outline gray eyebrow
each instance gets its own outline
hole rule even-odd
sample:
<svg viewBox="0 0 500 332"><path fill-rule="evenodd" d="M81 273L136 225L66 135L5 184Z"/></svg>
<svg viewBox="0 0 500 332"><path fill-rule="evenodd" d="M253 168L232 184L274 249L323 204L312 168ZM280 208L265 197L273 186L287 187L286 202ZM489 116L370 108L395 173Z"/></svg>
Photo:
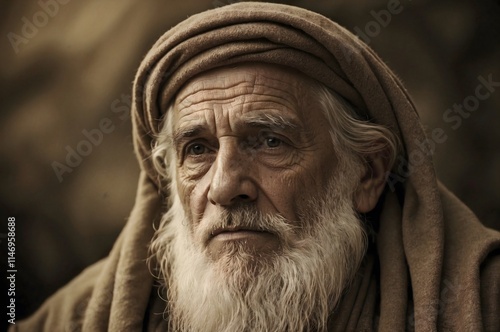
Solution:
<svg viewBox="0 0 500 332"><path fill-rule="evenodd" d="M186 128L180 128L176 130L175 131L172 135L172 139L175 145L179 144L181 142L187 138L194 137L199 135L203 132L207 130L205 126L198 124L199 125L190 126Z"/></svg>
<svg viewBox="0 0 500 332"><path fill-rule="evenodd" d="M246 117L242 120L243 124L244 124L256 127L264 127L272 129L283 129L281 130L290 129L298 129L301 127L297 123L291 120L279 115L268 113L264 113L266 114L262 114Z"/></svg>

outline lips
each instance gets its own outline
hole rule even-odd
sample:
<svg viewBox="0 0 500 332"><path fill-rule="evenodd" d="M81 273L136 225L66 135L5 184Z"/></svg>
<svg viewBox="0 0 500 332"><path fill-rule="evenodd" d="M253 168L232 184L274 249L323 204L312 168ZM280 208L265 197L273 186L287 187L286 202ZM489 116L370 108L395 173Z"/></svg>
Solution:
<svg viewBox="0 0 500 332"><path fill-rule="evenodd" d="M224 227L218 228L212 231L209 235L206 241L208 245L208 243L213 241L248 240L254 240L258 239L262 237L276 237L276 233L260 228L254 227L232 226L229 227Z"/></svg>
<svg viewBox="0 0 500 332"><path fill-rule="evenodd" d="M209 255L215 260L220 257L229 252L234 253L235 248L239 248L236 250L242 250L248 254L255 255L255 257L263 257L267 255L271 255L280 249L280 242L278 237L274 233L260 229L244 227L231 227L227 228L219 228L214 230L210 235L206 245ZM238 247L233 246L237 243Z"/></svg>
<svg viewBox="0 0 500 332"><path fill-rule="evenodd" d="M261 229L244 227L227 227L225 228L218 228L211 232L210 237L211 238L213 238L220 234L225 233L244 232L254 232L271 233Z"/></svg>

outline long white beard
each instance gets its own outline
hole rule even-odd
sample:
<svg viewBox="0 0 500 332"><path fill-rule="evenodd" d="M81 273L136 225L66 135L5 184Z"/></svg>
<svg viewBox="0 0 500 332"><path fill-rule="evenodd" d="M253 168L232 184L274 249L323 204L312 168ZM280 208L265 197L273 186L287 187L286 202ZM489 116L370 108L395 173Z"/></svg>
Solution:
<svg viewBox="0 0 500 332"><path fill-rule="evenodd" d="M191 229L178 199L174 199L172 207L166 214L151 246L151 251L159 263L160 275L164 279L167 299L167 315L171 331L211 332L258 331L326 331L328 318L357 271L366 251L366 232L353 207L352 194L359 178L359 173L355 174L351 171L340 178L335 175L321 199L312 200L303 208L298 225L286 220L278 215L263 215L252 209L241 209L234 213L222 215L218 222L227 222L228 218L233 222L260 224L266 229L272 228L282 241L282 249L278 254L260 258L247 251L244 246L235 245L228 248L227 254L215 261L210 260L205 250L199 243L197 233Z"/></svg>

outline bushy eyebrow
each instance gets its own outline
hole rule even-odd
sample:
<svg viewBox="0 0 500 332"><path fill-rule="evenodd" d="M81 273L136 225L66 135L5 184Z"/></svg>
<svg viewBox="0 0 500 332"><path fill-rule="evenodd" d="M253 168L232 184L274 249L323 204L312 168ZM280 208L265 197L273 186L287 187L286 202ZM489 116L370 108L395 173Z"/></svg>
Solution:
<svg viewBox="0 0 500 332"><path fill-rule="evenodd" d="M204 125L200 124L196 124L198 125L189 126L184 128L177 128L172 135L172 143L173 141L175 147L178 149L181 144L188 139L192 137L196 137L207 131L207 129Z"/></svg>
<svg viewBox="0 0 500 332"><path fill-rule="evenodd" d="M300 128L300 127L296 122L292 120L279 115L268 113L254 115L244 118L241 125L247 125L247 126L267 128L273 130L280 130L284 131L291 130L296 130Z"/></svg>

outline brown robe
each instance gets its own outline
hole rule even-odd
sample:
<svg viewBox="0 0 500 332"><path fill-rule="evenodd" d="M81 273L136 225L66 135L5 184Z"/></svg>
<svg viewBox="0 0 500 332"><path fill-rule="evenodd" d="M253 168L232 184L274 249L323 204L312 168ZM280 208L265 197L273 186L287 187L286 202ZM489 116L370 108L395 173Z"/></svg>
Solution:
<svg viewBox="0 0 500 332"><path fill-rule="evenodd" d="M426 139L416 111L408 95L397 78L371 49L346 30L323 16L300 8L269 3L238 3L192 16L164 34L145 57L139 69L134 86L133 117L135 150L142 170L135 204L128 222L108 257L89 268L51 298L30 318L15 325L13 330L26 331L128 331L166 329L162 313L165 305L159 300L146 262L148 245L153 235L153 224L158 221L164 194L151 162L151 143L160 126L159 120L178 89L194 75L215 67L242 62L261 62L293 67L333 89L369 118L390 128L399 135L405 149L405 155L390 175L379 218L375 245L368 254L357 278L330 319L329 329L333 331L436 331L500 331L500 234L482 226L473 213L436 180L430 151L421 150L418 144Z"/></svg>

